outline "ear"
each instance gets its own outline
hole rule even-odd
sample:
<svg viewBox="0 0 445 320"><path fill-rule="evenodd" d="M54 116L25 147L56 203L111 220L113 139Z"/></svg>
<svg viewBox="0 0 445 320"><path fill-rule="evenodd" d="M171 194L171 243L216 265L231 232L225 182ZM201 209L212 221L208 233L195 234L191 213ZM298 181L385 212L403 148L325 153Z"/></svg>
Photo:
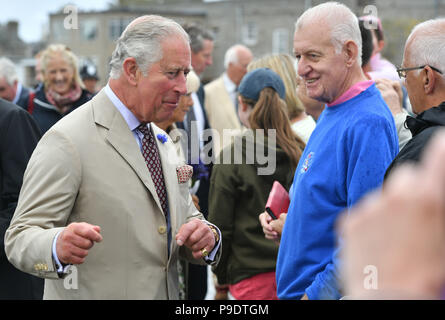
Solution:
<svg viewBox="0 0 445 320"><path fill-rule="evenodd" d="M238 109L243 110L241 111L246 112L249 107L242 99L240 95L239 94L237 98L238 100Z"/></svg>
<svg viewBox="0 0 445 320"><path fill-rule="evenodd" d="M436 83L436 78L434 72L431 68L431 67L427 65L424 69L422 73L422 79L424 87L425 94L433 94L434 92L435 87Z"/></svg>
<svg viewBox="0 0 445 320"><path fill-rule="evenodd" d="M140 78L141 74L140 70L136 62L135 58L131 57L128 57L130 58L125 59L122 66L123 70L123 76L125 77L129 84L134 85L132 86L137 86L139 78Z"/></svg>
<svg viewBox="0 0 445 320"><path fill-rule="evenodd" d="M346 63L347 67L351 67L357 60L358 56L360 53L357 46L355 42L351 40L348 40L344 45L344 50L346 61Z"/></svg>

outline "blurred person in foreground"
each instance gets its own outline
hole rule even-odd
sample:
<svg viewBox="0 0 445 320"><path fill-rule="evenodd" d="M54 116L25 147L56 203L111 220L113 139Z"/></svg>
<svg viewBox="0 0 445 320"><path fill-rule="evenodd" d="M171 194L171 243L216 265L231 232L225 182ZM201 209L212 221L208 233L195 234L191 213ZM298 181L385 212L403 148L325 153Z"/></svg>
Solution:
<svg viewBox="0 0 445 320"><path fill-rule="evenodd" d="M91 99L92 94L85 89L79 74L77 58L73 52L64 45L58 44L48 46L39 57L43 78L43 85L36 90L32 103L28 106L28 110L32 115L38 124L43 134L57 122L66 115Z"/></svg>
<svg viewBox="0 0 445 320"><path fill-rule="evenodd" d="M350 299L443 299L445 283L445 185L445 131L439 128L430 140L417 164L404 164L394 170L386 182L382 191L368 196L348 213L341 216L338 222L338 232L343 241L343 265L341 272L346 296Z"/></svg>
<svg viewBox="0 0 445 320"><path fill-rule="evenodd" d="M154 124L169 118L177 107L180 97L186 93L186 76L190 69L190 54L189 37L178 23L166 18L150 15L137 18L130 23L117 41L111 60L110 78L107 85L89 102L68 115L56 124L42 137L31 158L25 174L17 208L5 238L5 251L10 262L23 271L45 278L44 299L179 299L179 283L177 263L179 257L204 265L218 263L221 240L219 230L207 222L193 204L187 183L191 173L176 154L176 148L166 134Z"/></svg>
<svg viewBox="0 0 445 320"><path fill-rule="evenodd" d="M240 84L239 107L238 112L243 125L249 129L239 136L235 137L234 142L221 151L219 164L214 165L211 179L209 220L220 227L224 239L221 259L218 265L212 268L218 279L218 284L229 284L229 295L238 300L260 299L277 299L276 292L275 270L278 245L265 239L258 220L258 213L263 211L274 181L278 181L288 190L305 143L292 131L285 102L285 86L278 74L268 68L258 68L247 73ZM258 157L252 158L254 151L259 149L274 156L274 169L272 173L263 174L257 169L266 166ZM236 157L242 157L242 163L236 162Z"/></svg>
<svg viewBox="0 0 445 320"><path fill-rule="evenodd" d="M351 206L368 192L381 186L385 170L397 153L398 147L397 135L391 114L374 83L366 79L361 68L361 37L357 18L350 9L340 3L328 2L309 9L298 18L294 38L294 52L298 62L298 74L302 79L309 97L325 103L327 106L321 115L300 159L293 182L291 201L281 239L276 271L278 295L279 299L337 299L341 297L338 281L338 253L341 248L337 246L334 224L340 212Z"/></svg>

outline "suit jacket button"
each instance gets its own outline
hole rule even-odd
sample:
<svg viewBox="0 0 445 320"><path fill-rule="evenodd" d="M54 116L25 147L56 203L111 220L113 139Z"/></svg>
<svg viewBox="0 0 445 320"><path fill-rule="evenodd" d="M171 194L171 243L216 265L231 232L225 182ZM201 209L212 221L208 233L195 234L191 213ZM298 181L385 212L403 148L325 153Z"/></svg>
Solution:
<svg viewBox="0 0 445 320"><path fill-rule="evenodd" d="M158 232L161 234L165 234L167 230L168 229L164 226L159 226L158 228Z"/></svg>

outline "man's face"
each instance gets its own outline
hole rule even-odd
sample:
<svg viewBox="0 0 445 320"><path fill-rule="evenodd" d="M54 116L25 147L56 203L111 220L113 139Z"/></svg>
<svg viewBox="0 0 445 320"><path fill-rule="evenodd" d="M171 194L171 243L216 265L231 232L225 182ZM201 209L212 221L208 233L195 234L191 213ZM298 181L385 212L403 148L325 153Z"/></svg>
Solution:
<svg viewBox="0 0 445 320"><path fill-rule="evenodd" d="M203 49L200 51L196 53L192 53L192 65L195 72L198 75L202 74L208 66L212 65L213 61L212 56L214 45L213 41L205 39L203 43Z"/></svg>
<svg viewBox="0 0 445 320"><path fill-rule="evenodd" d="M303 79L302 83L306 86L306 90L308 97L326 103L331 103L341 95L347 88L345 88L348 71L346 67L345 58L341 53L337 54L330 38L330 29L326 24L320 23L310 23L294 33L294 52L298 62L298 75Z"/></svg>
<svg viewBox="0 0 445 320"><path fill-rule="evenodd" d="M230 63L227 71L230 76L232 81L238 86L240 83L242 79L247 72L247 68L248 64L252 61L253 57L251 53L247 51L241 50L238 53L238 62L236 63Z"/></svg>
<svg viewBox="0 0 445 320"><path fill-rule="evenodd" d="M0 98L2 98L9 101L13 101L15 97L16 93L17 83L16 83L12 85L9 84L4 77L0 77Z"/></svg>
<svg viewBox="0 0 445 320"><path fill-rule="evenodd" d="M148 71L147 76L144 76L138 69L137 76L137 102L132 110L140 122L159 122L164 121L169 118L177 107L180 97L186 93L186 76L190 69L190 46L183 38L177 36L164 40L161 45L163 52L163 56L161 60L153 64Z"/></svg>

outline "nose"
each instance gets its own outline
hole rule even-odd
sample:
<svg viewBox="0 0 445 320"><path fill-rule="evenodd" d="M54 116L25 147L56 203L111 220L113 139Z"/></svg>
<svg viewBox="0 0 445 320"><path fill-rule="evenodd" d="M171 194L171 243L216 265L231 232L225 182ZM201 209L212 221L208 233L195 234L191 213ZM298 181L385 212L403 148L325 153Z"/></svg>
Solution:
<svg viewBox="0 0 445 320"><path fill-rule="evenodd" d="M309 64L308 64L304 58L305 57L301 57L298 61L297 66L297 72L300 77L304 78L304 76L308 74L311 70L311 68Z"/></svg>
<svg viewBox="0 0 445 320"><path fill-rule="evenodd" d="M63 80L63 73L59 71L57 71L56 74L55 78L57 79L55 80L61 81L59 80Z"/></svg>
<svg viewBox="0 0 445 320"><path fill-rule="evenodd" d="M175 88L177 92L181 95L185 95L187 93L186 82L186 77L184 73L185 72L180 72L180 73L177 77L176 87Z"/></svg>

